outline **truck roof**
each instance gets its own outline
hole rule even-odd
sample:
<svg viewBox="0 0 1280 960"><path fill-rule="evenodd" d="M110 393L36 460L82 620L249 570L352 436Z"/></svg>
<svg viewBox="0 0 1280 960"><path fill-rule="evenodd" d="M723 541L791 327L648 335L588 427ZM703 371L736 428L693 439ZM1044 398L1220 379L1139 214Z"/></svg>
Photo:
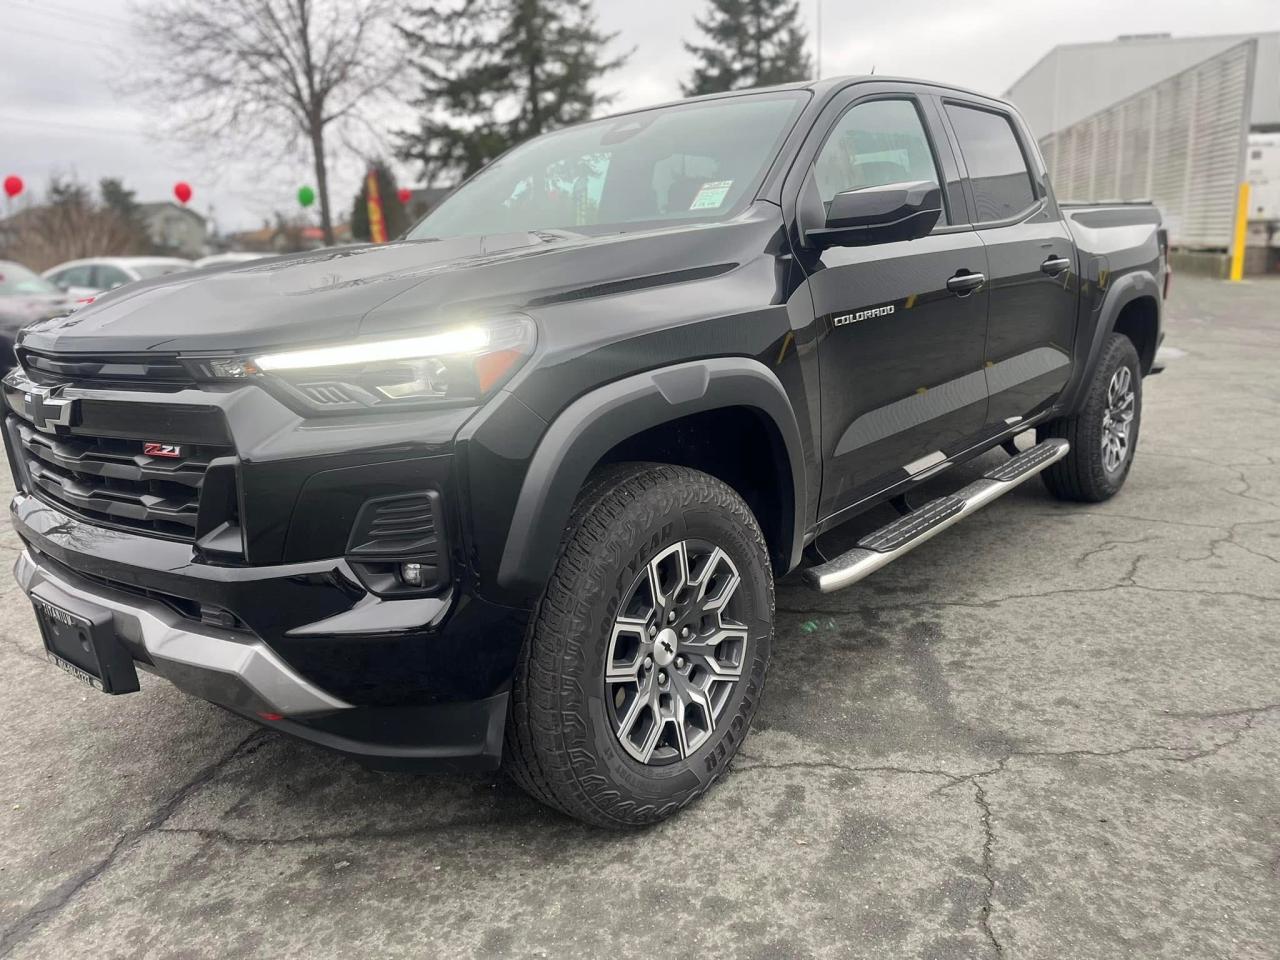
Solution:
<svg viewBox="0 0 1280 960"><path fill-rule="evenodd" d="M824 97L853 83L870 81L930 86L944 90L979 97L996 102L1007 103L1004 99L998 96L953 84L918 78L870 74L851 74L770 86L738 89L654 103L606 115L598 119L609 119L646 111L695 102L709 101L739 96L789 91L807 90Z"/></svg>

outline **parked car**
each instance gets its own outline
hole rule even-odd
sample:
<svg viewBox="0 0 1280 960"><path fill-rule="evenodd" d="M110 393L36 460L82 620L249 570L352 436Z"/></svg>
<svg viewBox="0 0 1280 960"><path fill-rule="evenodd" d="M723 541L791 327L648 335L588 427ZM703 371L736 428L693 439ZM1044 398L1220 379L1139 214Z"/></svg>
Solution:
<svg viewBox="0 0 1280 960"><path fill-rule="evenodd" d="M93 296L131 282L164 276L192 269L193 263L186 259L162 257L106 257L68 261L44 272L43 276L71 296L78 299Z"/></svg>
<svg viewBox="0 0 1280 960"><path fill-rule="evenodd" d="M1165 267L1158 212L1147 203L1068 207L1057 202L1034 138L1010 104L949 86L866 76L700 98L561 129L521 145L477 174L398 242L288 256L254 269L143 283L20 334L20 368L3 380L16 486L11 519L25 545L15 575L34 603L50 660L81 681L111 694L137 690L139 669L284 732L384 767L506 768L538 800L610 828L655 822L691 803L721 775L746 736L769 673L796 669L774 655L774 578L796 570L818 591L847 588L1037 474L1060 500L1103 501L1122 490L1138 441L1143 386L1160 342ZM1002 446L1010 456L952 494L915 506L905 496L924 480ZM814 546L823 533L888 501L904 515L826 560Z"/></svg>
<svg viewBox="0 0 1280 960"><path fill-rule="evenodd" d="M204 257L195 261L193 265L197 270L209 266L244 263L265 258L271 254L255 252L243 252L229 251Z"/></svg>
<svg viewBox="0 0 1280 960"><path fill-rule="evenodd" d="M72 304L70 298L60 289L19 263L0 260L0 370L6 371L15 365L13 345L17 330L28 323L64 315L70 311Z"/></svg>

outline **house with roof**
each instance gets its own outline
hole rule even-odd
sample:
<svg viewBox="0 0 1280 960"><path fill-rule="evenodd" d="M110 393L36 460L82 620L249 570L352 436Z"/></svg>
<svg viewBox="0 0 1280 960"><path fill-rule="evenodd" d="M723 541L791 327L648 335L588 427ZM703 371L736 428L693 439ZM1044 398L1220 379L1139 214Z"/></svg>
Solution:
<svg viewBox="0 0 1280 960"><path fill-rule="evenodd" d="M138 210L152 244L167 253L188 258L197 258L207 253L207 226L205 218L190 208L171 201L138 204Z"/></svg>

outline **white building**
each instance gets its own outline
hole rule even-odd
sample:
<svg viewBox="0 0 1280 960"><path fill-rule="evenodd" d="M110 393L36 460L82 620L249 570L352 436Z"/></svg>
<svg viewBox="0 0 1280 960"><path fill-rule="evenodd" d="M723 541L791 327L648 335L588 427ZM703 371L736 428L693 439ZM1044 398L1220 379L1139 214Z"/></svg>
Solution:
<svg viewBox="0 0 1280 960"><path fill-rule="evenodd" d="M1280 32L1199 37L1148 35L1054 48L1013 84L1005 96L1017 105L1038 138L1060 197L1084 201L1151 199L1161 208L1172 244L1188 250L1225 251L1231 245L1239 185L1246 177L1246 147L1251 133L1280 131Z"/></svg>
<svg viewBox="0 0 1280 960"><path fill-rule="evenodd" d="M1280 32L1189 37L1150 35L1123 37L1113 41L1065 45L1053 48L1010 87L1005 97L1015 103L1037 137L1050 135L1170 77L1213 58L1246 41L1256 40L1257 54L1248 125L1256 132L1280 131Z"/></svg>

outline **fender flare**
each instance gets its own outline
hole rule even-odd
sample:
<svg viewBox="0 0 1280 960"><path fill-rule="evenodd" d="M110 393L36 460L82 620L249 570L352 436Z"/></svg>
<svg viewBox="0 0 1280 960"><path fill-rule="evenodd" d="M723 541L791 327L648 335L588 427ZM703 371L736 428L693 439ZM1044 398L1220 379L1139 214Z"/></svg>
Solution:
<svg viewBox="0 0 1280 960"><path fill-rule="evenodd" d="M611 448L637 433L688 415L726 407L751 407L770 420L781 436L789 462L793 507L789 533L783 532L789 570L800 563L807 512L803 447L793 408L779 380L761 363L750 358L729 357L686 362L631 376L602 386L575 400L554 419L536 449L522 484L497 574L498 587L536 598L549 579L574 502L590 471Z"/></svg>
<svg viewBox="0 0 1280 960"><path fill-rule="evenodd" d="M1082 362L1078 366L1079 373L1065 392L1065 397L1061 407L1063 414L1068 415L1075 411L1098 363L1104 345L1115 328L1116 322L1122 310L1131 302L1143 297L1152 297L1159 306L1162 295L1159 283L1152 274L1144 270L1127 273L1114 282L1107 291L1098 311L1098 322L1093 325L1092 336Z"/></svg>

